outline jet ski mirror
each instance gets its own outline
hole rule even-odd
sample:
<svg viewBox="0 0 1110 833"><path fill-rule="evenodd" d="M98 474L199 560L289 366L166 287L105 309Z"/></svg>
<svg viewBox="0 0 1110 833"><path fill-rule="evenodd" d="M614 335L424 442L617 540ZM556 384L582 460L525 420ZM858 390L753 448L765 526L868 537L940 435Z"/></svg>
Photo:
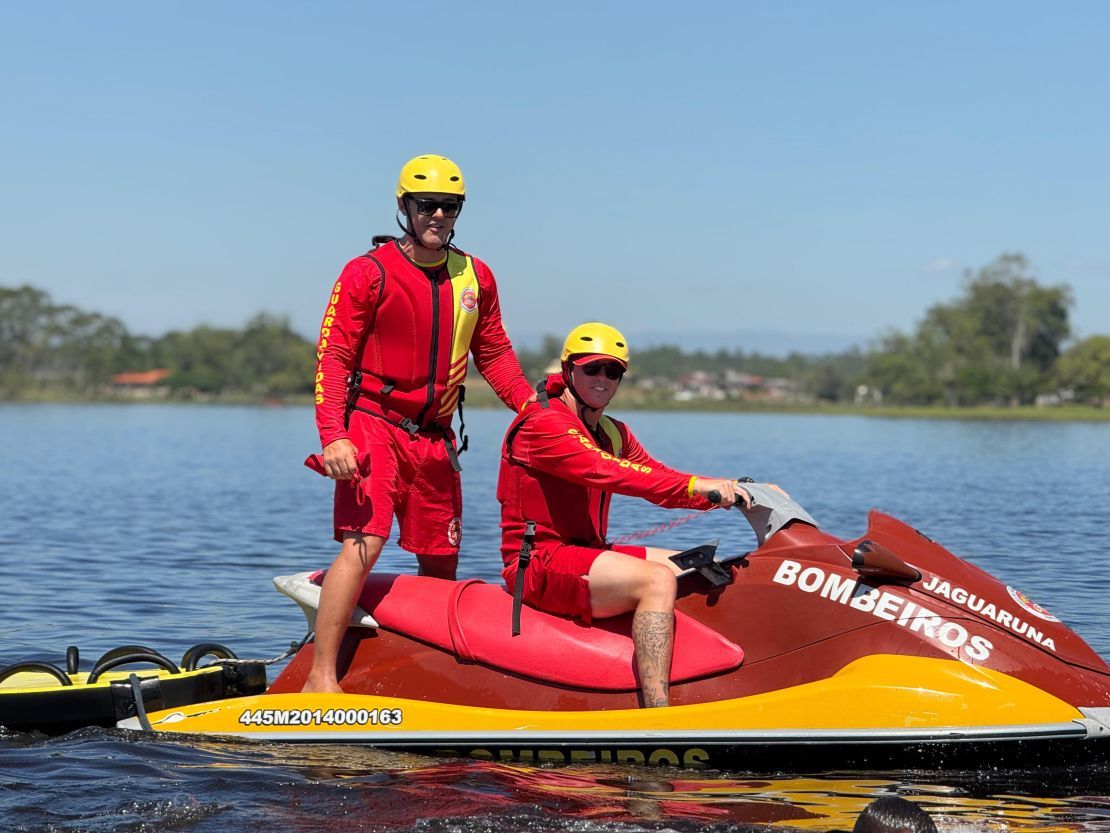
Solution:
<svg viewBox="0 0 1110 833"><path fill-rule="evenodd" d="M732 575L730 570L718 562L715 557L719 541L713 541L675 554L669 557L677 566L684 570L693 569L708 581L715 587L722 587L732 583Z"/></svg>
<svg viewBox="0 0 1110 833"><path fill-rule="evenodd" d="M907 564L889 549L869 539L865 539L859 543L852 554L851 559L852 566L861 576L883 578L911 583L921 580L922 574L918 570Z"/></svg>

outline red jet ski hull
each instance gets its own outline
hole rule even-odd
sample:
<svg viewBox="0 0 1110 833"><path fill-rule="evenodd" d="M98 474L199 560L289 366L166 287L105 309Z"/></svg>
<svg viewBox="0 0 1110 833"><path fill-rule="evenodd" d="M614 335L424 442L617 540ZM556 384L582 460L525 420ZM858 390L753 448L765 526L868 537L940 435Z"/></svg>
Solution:
<svg viewBox="0 0 1110 833"><path fill-rule="evenodd" d="M702 750L694 764L743 768L851 766L978 766L982 763L1048 766L1110 761L1110 668L1085 642L1043 608L894 518L873 511L865 537L844 542L806 523L790 523L749 554L720 560L718 568L731 582L716 587L704 571L681 576L671 706L704 706L727 701L756 704L772 716L777 695L789 694L790 712L719 732L675 726L664 744L649 734L520 742L512 732L487 734L476 743L413 742L381 745L509 759L537 760L544 749L570 760L659 762L690 766L689 750ZM619 618L588 628L526 608L520 637L510 637L511 597L488 584L469 606L460 600L460 584L425 578L371 574L359 602L379 623L376 629L351 628L340 655L341 687L349 693L442 704L528 712L599 712L637 709L640 703L626 622ZM889 673L902 657L970 681L951 690L932 690L910 678L891 686ZM818 695L809 700L795 696L865 666L882 670L872 686L863 675L857 700ZM294 658L269 690L273 694L300 692L312 662L311 643ZM1014 684L989 691L972 680L979 672ZM597 649L590 641L603 636L618 647ZM886 710L891 716L877 726L869 713ZM920 686L920 703L906 697Z"/></svg>

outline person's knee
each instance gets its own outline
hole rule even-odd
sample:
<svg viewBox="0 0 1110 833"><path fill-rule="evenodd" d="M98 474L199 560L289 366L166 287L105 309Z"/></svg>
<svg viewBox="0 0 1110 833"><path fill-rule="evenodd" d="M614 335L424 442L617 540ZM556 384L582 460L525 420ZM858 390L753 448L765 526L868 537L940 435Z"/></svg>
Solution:
<svg viewBox="0 0 1110 833"><path fill-rule="evenodd" d="M367 572L373 565L383 548L384 540L379 536L360 534L351 534L344 537L338 559Z"/></svg>
<svg viewBox="0 0 1110 833"><path fill-rule="evenodd" d="M677 592L677 580L673 572L664 564L652 562L645 562L641 580L641 601L650 602L659 608L673 608Z"/></svg>

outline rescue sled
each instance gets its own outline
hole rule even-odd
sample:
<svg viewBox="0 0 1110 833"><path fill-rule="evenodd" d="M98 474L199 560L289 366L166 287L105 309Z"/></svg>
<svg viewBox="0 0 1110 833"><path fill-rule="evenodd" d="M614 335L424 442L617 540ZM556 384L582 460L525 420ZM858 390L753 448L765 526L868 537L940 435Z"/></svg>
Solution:
<svg viewBox="0 0 1110 833"><path fill-rule="evenodd" d="M67 649L66 669L44 661L17 662L0 669L0 725L11 731L36 731L53 736L89 726L113 727L118 722L147 710L151 711L260 693L266 690L265 664L256 661L240 662L229 649L214 643L203 643L187 650L179 666L158 652L144 646L126 645L107 652L86 672L79 671L79 651L74 645ZM201 665L206 658L214 658L217 662ZM155 667L135 669L135 665Z"/></svg>
<svg viewBox="0 0 1110 833"><path fill-rule="evenodd" d="M336 742L503 760L625 762L739 769L845 767L1010 765L1021 768L1110 762L1110 667L1050 612L893 517L872 510L865 536L845 542L822 531L801 507L769 486L747 483L757 503L745 512L760 545L752 551L720 558L710 544L674 556L685 572L679 578L670 708L641 709L628 616L596 621L591 627L529 608L521 610L519 636L512 636L512 597L501 587L475 580L455 582L405 575L370 574L340 655L342 695L299 694L311 664L313 645L305 644L265 694L167 710L148 716L152 730L253 737L285 742ZM275 578L276 586L300 604L312 627L323 573ZM135 718L119 725L139 728Z"/></svg>

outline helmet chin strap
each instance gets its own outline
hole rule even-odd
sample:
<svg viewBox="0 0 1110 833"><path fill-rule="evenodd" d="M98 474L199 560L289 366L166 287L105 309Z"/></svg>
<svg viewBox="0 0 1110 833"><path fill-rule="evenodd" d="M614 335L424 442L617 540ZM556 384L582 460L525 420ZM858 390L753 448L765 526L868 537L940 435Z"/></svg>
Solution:
<svg viewBox="0 0 1110 833"><path fill-rule="evenodd" d="M399 207L395 216L395 221L402 231L412 239L414 244L431 251L446 251L455 236L455 229L452 227L446 242L436 249L431 249L423 244L422 240L418 236L415 231L409 208L410 195L405 194L402 199L403 204L405 207L404 214L406 223L402 224L400 218L402 211Z"/></svg>
<svg viewBox="0 0 1110 833"><path fill-rule="evenodd" d="M406 213L406 223L402 225L400 218L402 213L400 208L398 208L396 213L395 220L400 229L408 236L415 241L417 239L414 231L411 226L411 222Z"/></svg>

